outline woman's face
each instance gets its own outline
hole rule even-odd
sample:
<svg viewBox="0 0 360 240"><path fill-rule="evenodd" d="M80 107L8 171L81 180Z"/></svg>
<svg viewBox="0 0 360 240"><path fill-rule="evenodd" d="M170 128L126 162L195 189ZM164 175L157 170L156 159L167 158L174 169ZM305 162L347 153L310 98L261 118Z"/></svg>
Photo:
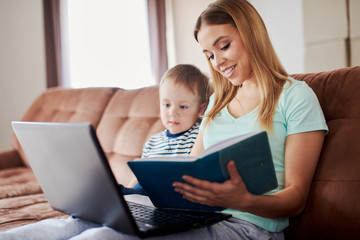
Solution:
<svg viewBox="0 0 360 240"><path fill-rule="evenodd" d="M252 72L250 67L248 54L244 47L243 43L237 30L232 24L209 25L204 24L198 33L198 40L204 52L214 69L230 81L234 85L238 86L250 78Z"/></svg>

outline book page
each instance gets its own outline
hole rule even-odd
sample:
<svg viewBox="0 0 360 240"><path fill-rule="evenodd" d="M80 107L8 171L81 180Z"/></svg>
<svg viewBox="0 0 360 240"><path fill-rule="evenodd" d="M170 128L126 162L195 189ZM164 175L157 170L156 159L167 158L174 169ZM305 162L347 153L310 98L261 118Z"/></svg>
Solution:
<svg viewBox="0 0 360 240"><path fill-rule="evenodd" d="M260 131L255 131L257 132L252 132L245 134L240 135L226 139L215 144L206 149L200 156L201 158L210 154L218 151L234 144L248 138L260 133Z"/></svg>

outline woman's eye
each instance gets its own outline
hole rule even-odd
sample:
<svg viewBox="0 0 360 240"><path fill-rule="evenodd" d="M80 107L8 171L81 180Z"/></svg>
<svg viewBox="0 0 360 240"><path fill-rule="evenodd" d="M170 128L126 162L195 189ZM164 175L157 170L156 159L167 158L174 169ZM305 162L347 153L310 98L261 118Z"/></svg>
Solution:
<svg viewBox="0 0 360 240"><path fill-rule="evenodd" d="M221 50L225 50L229 48L230 44L229 42L227 45L226 45L222 48L221 49Z"/></svg>
<svg viewBox="0 0 360 240"><path fill-rule="evenodd" d="M214 57L214 55L210 55L209 57L208 55L208 59L209 61L213 59Z"/></svg>

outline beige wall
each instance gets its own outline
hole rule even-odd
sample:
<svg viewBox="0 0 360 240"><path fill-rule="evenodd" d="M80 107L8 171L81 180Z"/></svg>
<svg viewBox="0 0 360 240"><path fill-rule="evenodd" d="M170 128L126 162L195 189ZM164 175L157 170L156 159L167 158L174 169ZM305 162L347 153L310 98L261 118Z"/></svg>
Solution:
<svg viewBox="0 0 360 240"><path fill-rule="evenodd" d="M266 25L275 50L288 73L301 73L325 71L345 67L347 63L345 41L347 37L347 29L346 0L274 0L270 1L266 0L250 0L259 12L263 19Z"/></svg>
<svg viewBox="0 0 360 240"><path fill-rule="evenodd" d="M348 26L347 15L346 0L303 0L304 18L304 28L305 57L304 59L305 65L304 72L310 72L325 71L348 66L347 65L346 40L348 36Z"/></svg>
<svg viewBox="0 0 360 240"><path fill-rule="evenodd" d="M214 0L166 0L167 12L167 26L168 36L167 36L169 52L169 68L177 64L184 64L186 63L195 65L205 72L209 73L207 62L198 43L196 41L193 36L193 30L197 19L201 12Z"/></svg>
<svg viewBox="0 0 360 240"><path fill-rule="evenodd" d="M10 149L10 145L12 134L12 130L10 124L12 120L20 120L26 110L37 95L45 89L46 74L45 69L44 40L43 25L42 0L0 0L0 137L0 150L5 150Z"/></svg>
<svg viewBox="0 0 360 240"><path fill-rule="evenodd" d="M360 0L351 0L349 1L350 11L350 30L351 50L351 62L352 66L360 66Z"/></svg>
<svg viewBox="0 0 360 240"><path fill-rule="evenodd" d="M250 0L250 1L262 17L267 29L274 48L281 62L289 73L298 73L303 72L304 66L303 58L304 46L303 41L304 37L303 28L303 21L302 0L270 0L272 1L264 0Z"/></svg>

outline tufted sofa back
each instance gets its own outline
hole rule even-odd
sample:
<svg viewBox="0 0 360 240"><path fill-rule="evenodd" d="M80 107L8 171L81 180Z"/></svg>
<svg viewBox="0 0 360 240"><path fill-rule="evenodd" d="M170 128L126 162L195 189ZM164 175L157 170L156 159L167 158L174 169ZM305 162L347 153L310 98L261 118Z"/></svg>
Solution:
<svg viewBox="0 0 360 240"><path fill-rule="evenodd" d="M100 121L105 108L116 90L116 88L99 88L77 89L73 89L53 88L47 90L38 97L34 101L26 112L21 120L23 121L46 122L70 122L74 123L81 122L89 122L96 128ZM14 135L12 142L13 148L18 151L18 152L22 158L25 165L29 166L25 156L15 136Z"/></svg>
<svg viewBox="0 0 360 240"><path fill-rule="evenodd" d="M135 178L127 164L127 162L141 156L144 143L151 135L164 130L160 117L158 90L157 86L132 90L124 90L120 89L116 91L107 106L97 129L97 134L104 151L106 154L117 181L127 186L132 183Z"/></svg>
<svg viewBox="0 0 360 240"><path fill-rule="evenodd" d="M155 86L133 90L126 90L118 88L95 88L73 89L55 88L49 89L39 96L33 103L22 118L22 121L47 122L90 122L96 130L100 142L104 151L108 158L111 167L118 182L128 186L132 184L135 178L131 171L127 166L127 162L141 156L143 145L150 136L164 129L160 119L159 106L158 87ZM28 166L26 158L15 136L12 141L13 146L19 153L25 165Z"/></svg>

